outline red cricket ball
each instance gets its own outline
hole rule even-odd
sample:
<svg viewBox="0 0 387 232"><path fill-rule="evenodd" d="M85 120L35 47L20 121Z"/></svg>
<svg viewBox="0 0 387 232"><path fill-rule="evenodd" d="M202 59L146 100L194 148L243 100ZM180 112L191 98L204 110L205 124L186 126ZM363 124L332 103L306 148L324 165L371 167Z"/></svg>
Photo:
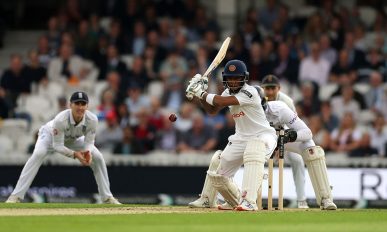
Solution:
<svg viewBox="0 0 387 232"><path fill-rule="evenodd" d="M169 119L171 122L175 122L177 120L177 116L176 115L172 113L171 115L170 113Z"/></svg>

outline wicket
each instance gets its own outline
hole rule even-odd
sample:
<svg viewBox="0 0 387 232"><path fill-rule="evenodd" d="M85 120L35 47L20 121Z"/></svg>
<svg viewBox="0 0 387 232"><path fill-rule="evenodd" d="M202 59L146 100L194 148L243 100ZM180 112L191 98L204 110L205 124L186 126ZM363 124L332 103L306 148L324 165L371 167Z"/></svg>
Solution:
<svg viewBox="0 0 387 232"><path fill-rule="evenodd" d="M284 157L284 132L285 134L284 128L281 127L280 129L276 129L279 137L277 147L273 153L270 157L268 164L268 201L267 208L269 211L273 210L273 175L274 161L274 157L277 151L279 153L278 158L279 179L278 188L279 192L278 197L278 210L283 210L283 179ZM259 210L263 210L262 203L262 186L259 187L258 194L257 205Z"/></svg>

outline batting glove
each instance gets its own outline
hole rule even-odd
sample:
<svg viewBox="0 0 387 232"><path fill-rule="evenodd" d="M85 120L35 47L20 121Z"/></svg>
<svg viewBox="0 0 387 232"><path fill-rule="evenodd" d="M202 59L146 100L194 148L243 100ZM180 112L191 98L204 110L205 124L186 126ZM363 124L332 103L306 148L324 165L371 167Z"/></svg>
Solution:
<svg viewBox="0 0 387 232"><path fill-rule="evenodd" d="M208 88L208 77L204 76L203 76L200 74L195 74L195 76L191 79L190 83L196 83L200 82L202 85L204 91L206 91Z"/></svg>
<svg viewBox="0 0 387 232"><path fill-rule="evenodd" d="M202 99L202 96L207 92L203 90L203 87L201 83L200 82L198 83L193 83L189 84L189 85L186 90L186 94L187 98L190 96L195 96L201 99Z"/></svg>

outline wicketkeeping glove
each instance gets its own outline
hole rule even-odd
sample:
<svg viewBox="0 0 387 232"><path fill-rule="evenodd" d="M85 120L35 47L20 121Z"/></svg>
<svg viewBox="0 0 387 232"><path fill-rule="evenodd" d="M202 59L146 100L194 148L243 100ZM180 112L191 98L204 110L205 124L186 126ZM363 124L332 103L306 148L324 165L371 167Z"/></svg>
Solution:
<svg viewBox="0 0 387 232"><path fill-rule="evenodd" d="M293 129L287 129L286 131L285 129L284 139L284 143L292 142L296 141L297 137L297 131L296 131Z"/></svg>

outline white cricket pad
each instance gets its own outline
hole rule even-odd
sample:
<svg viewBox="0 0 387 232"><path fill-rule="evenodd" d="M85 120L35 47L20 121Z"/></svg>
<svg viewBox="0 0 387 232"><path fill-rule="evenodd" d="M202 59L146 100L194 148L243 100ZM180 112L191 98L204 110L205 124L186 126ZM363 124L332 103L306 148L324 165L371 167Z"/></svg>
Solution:
<svg viewBox="0 0 387 232"><path fill-rule="evenodd" d="M327 174L327 170L325 160L325 154L323 149L319 146L316 146L305 149L302 153L302 156L307 167L308 171L314 190L316 196L316 200L319 206L321 203L322 199L329 199L333 201L331 192L331 188L329 182Z"/></svg>
<svg viewBox="0 0 387 232"><path fill-rule="evenodd" d="M223 197L226 202L234 208L239 205L240 193L238 187L232 180L231 178L218 174L215 172L208 171L208 176L213 186Z"/></svg>
<svg viewBox="0 0 387 232"><path fill-rule="evenodd" d="M244 164L244 169L242 187L242 198L246 199L249 202L256 202L257 196L257 191L262 183L264 173L265 153L265 146L264 142L257 138L256 138L247 142L246 148L243 156Z"/></svg>
<svg viewBox="0 0 387 232"><path fill-rule="evenodd" d="M217 192L215 188L213 186L210 179L208 174L207 173L205 180L201 195L201 197L207 197L211 206L215 204L216 200ZM212 157L211 160L209 167L208 172L216 172L220 164L220 156L222 152L221 150L217 150Z"/></svg>

